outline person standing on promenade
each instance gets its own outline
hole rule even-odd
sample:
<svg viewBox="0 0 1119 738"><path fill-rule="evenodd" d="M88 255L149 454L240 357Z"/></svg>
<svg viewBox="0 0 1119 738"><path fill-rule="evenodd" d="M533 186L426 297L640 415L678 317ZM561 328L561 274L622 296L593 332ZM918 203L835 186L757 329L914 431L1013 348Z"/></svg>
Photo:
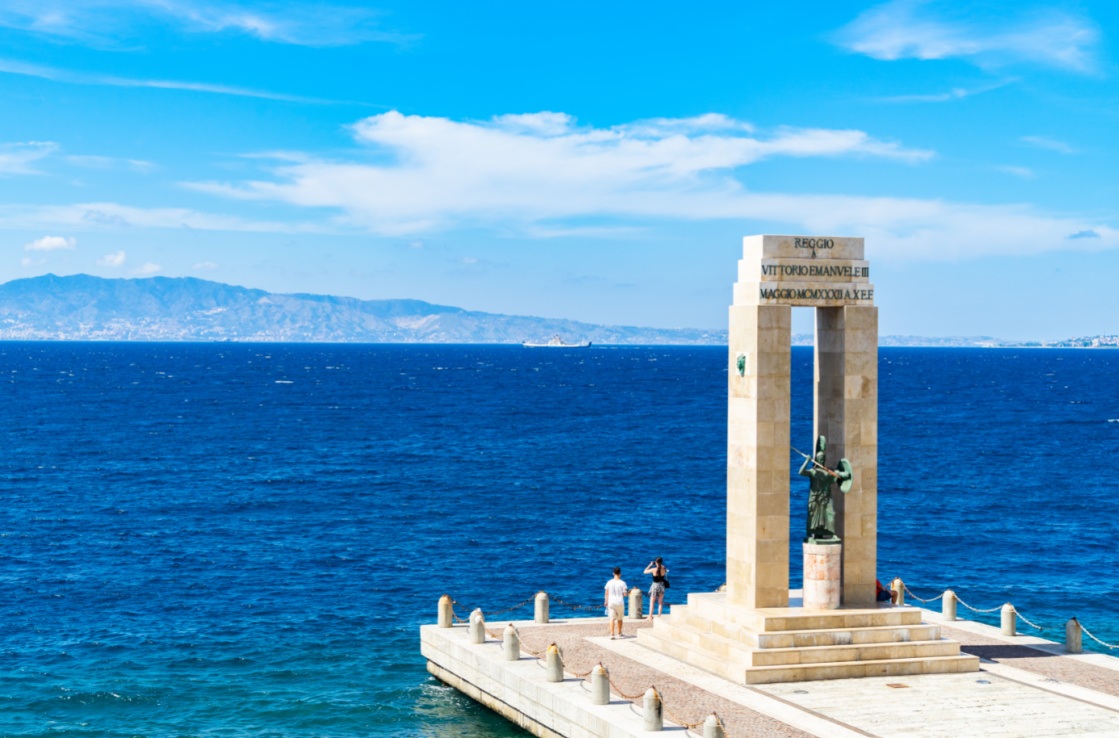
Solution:
<svg viewBox="0 0 1119 738"><path fill-rule="evenodd" d="M613 578L605 584L604 605L609 612L610 620L610 638L615 640L615 623L617 627L617 637L623 637L624 601L628 588L625 582L621 578L621 571L619 567L613 567Z"/></svg>
<svg viewBox="0 0 1119 738"><path fill-rule="evenodd" d="M664 566L662 557L658 557L646 567L644 571L645 574L651 574L653 582L649 590L649 615L651 620L654 617L653 612L655 602L658 606L657 611L658 616L662 614L663 605L667 579L668 569Z"/></svg>

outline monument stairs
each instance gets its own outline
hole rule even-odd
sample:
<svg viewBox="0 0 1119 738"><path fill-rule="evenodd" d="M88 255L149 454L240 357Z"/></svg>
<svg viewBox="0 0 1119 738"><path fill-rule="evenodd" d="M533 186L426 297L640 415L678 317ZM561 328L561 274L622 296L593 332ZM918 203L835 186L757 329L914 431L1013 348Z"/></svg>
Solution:
<svg viewBox="0 0 1119 738"><path fill-rule="evenodd" d="M638 631L638 643L737 683L754 684L877 676L969 672L979 670L978 657L961 654L959 642L941 638L939 626L922 622L920 609L905 607L845 607L833 610L806 610L800 607L747 609L728 604L725 593L689 593L687 605L672 606L669 616L656 619L653 628Z"/></svg>

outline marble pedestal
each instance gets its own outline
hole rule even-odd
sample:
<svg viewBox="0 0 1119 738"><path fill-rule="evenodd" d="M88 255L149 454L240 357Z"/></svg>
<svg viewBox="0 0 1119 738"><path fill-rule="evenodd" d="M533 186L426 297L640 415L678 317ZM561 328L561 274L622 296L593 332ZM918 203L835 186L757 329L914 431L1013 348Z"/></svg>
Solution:
<svg viewBox="0 0 1119 738"><path fill-rule="evenodd" d="M841 601L841 577L842 543L827 544L804 542L803 547L803 608L810 610L830 610L839 608Z"/></svg>

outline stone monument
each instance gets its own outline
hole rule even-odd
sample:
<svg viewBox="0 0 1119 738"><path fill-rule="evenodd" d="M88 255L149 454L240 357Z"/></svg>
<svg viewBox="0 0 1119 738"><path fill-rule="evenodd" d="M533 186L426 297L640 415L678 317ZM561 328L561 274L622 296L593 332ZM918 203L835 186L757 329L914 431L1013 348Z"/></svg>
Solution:
<svg viewBox="0 0 1119 738"><path fill-rule="evenodd" d="M755 683L860 676L978 670L978 658L960 655L958 643L941 639L938 627L922 623L919 609L879 607L875 599L877 514L878 319L863 238L763 235L746 237L730 312L729 347L726 592L688 594L688 605L672 605L670 617L657 620L653 628L639 631L639 643L740 682ZM812 479L810 496L813 507L804 543L805 591L801 606L789 607L790 481L791 308L815 308L814 437L826 440L826 456L842 460L838 470L827 469L824 458L802 467Z"/></svg>

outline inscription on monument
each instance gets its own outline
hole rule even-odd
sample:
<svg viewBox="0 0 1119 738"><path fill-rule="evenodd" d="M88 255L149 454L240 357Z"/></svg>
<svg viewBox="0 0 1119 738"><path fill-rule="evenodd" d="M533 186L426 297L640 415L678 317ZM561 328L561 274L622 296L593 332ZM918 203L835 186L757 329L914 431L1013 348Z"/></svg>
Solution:
<svg viewBox="0 0 1119 738"><path fill-rule="evenodd" d="M844 264L833 264L821 263L799 264L770 263L761 265L761 272L763 276L827 278L831 277L864 278L869 277L869 267Z"/></svg>

